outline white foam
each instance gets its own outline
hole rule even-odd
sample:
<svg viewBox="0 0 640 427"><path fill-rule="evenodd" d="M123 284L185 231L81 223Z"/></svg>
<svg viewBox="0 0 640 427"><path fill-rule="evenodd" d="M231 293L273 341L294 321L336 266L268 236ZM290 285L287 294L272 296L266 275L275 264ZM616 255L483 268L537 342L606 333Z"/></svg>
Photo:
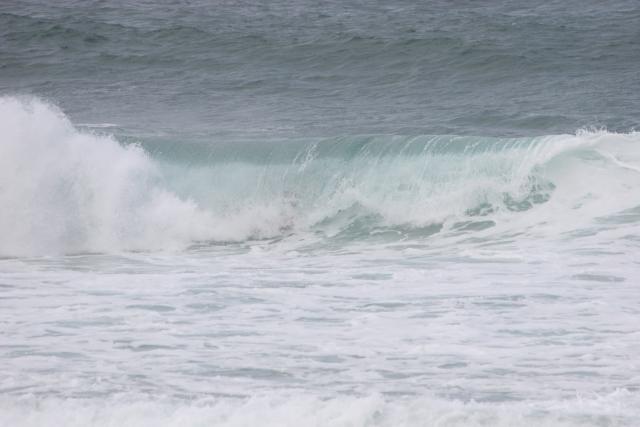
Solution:
<svg viewBox="0 0 640 427"><path fill-rule="evenodd" d="M78 132L58 109L37 99L20 99L5 97L0 99L0 204L3 208L0 212L0 254L9 255L180 248L197 238L206 237L215 230L212 219L192 201L181 199L157 185L157 168L144 151L136 145L123 146L111 137Z"/></svg>
<svg viewBox="0 0 640 427"><path fill-rule="evenodd" d="M0 424L15 427L46 427L129 426L134 427L157 426L202 427L209 426L247 427L330 426L334 427L385 426L474 427L486 426L501 427L560 427L579 426L583 427L607 425L630 426L638 412L634 405L638 404L638 397L624 390L605 396L580 397L568 401L528 403L506 403L498 404L448 401L423 397L386 399L379 395L364 397L343 396L326 399L310 396L259 396L248 398L214 398L183 402L167 399L146 400L129 396L106 399L90 399L24 398L20 400L0 399Z"/></svg>

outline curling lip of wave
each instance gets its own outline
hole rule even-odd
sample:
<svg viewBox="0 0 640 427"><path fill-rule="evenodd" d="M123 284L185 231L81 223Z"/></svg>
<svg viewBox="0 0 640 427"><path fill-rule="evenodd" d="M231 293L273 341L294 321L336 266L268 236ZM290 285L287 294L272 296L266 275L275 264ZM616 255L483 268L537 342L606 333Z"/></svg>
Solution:
<svg viewBox="0 0 640 427"><path fill-rule="evenodd" d="M577 217L576 206L586 220L634 206L620 202L619 191L638 190L638 133L616 134L600 131L536 138L508 139L444 136L396 137L356 137L308 141L292 148L291 144L274 144L265 155L210 148L210 164L186 164L165 156L151 156L139 145L123 145L110 136L78 131L59 109L41 100L0 97L0 204L8 208L0 211L0 255L10 255L137 250L181 249L197 241L238 241L279 236L305 230L320 236L357 240L393 230L406 237L427 235L440 230L477 230L523 217L535 223L537 216L552 222ZM586 189L582 182L589 177L593 184Z"/></svg>

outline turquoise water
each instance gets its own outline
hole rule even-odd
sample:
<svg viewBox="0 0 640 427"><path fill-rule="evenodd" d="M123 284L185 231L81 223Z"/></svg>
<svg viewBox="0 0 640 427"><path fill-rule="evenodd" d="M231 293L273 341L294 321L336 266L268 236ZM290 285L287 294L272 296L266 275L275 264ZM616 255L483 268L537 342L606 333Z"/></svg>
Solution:
<svg viewBox="0 0 640 427"><path fill-rule="evenodd" d="M635 426L640 415L640 292L640 134L635 131L639 121L640 11L636 2L473 3L272 2L265 6L239 2L4 1L0 6L0 425L21 426Z"/></svg>

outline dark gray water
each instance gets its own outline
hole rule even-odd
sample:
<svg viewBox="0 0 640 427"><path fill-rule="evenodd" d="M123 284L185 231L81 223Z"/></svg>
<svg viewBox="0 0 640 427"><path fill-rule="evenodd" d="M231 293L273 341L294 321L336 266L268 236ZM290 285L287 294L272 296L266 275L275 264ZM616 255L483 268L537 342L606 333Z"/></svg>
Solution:
<svg viewBox="0 0 640 427"><path fill-rule="evenodd" d="M276 1L259 4L241 1L138 2L120 1L4 1L0 6L0 91L7 93L33 93L56 102L78 123L115 123L131 131L196 137L204 135L299 136L327 136L361 134L456 134L494 136L529 136L572 132L581 127L605 127L612 131L627 131L639 125L637 98L640 91L640 12L637 1L472 2L358 1Z"/></svg>

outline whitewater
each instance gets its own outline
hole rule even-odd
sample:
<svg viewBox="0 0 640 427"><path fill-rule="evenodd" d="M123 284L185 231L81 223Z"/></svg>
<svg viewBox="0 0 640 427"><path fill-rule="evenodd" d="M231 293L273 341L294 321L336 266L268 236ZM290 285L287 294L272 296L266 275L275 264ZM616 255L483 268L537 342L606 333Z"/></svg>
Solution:
<svg viewBox="0 0 640 427"><path fill-rule="evenodd" d="M211 425L542 426L634 426L640 414L638 257L640 222L640 134L594 130L533 138L368 135L273 142L261 146L241 141L209 147L168 144L151 149L140 141L120 141L103 126L75 125L58 107L37 97L0 97L0 254L1 375L0 424L10 426Z"/></svg>
<svg viewBox="0 0 640 427"><path fill-rule="evenodd" d="M7 207L0 216L3 237L0 253L6 256L173 249L185 249L195 244L238 242L279 238L290 244L330 244L413 241L437 245L450 239L492 240L508 234L548 238L610 228L599 223L632 223L636 212L640 178L639 133L618 134L601 131L581 131L573 135L511 139L446 136L358 136L298 141L271 141L264 147L238 142L229 146L196 147L177 154L171 147L156 149L155 157L138 143L121 144L113 136L90 130L79 131L58 108L39 99L0 97L3 136L1 168L3 187L0 201Z"/></svg>

